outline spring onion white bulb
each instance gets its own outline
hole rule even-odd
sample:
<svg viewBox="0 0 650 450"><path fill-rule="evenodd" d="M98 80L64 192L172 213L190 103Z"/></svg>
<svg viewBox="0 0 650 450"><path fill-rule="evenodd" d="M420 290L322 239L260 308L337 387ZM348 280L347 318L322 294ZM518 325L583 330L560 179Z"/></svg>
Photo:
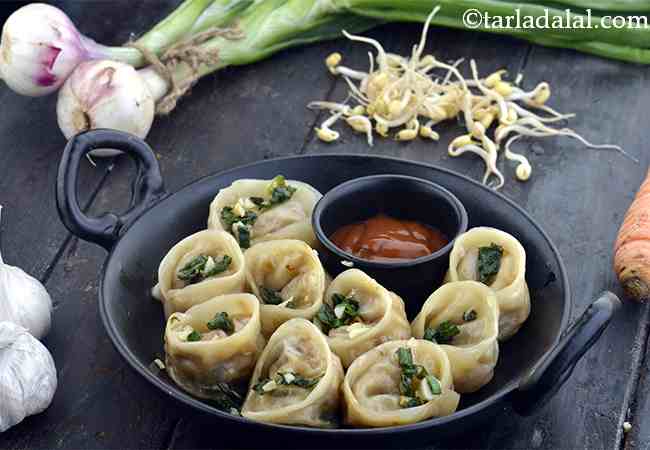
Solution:
<svg viewBox="0 0 650 450"><path fill-rule="evenodd" d="M4 263L0 254L0 321L9 321L27 329L35 338L41 339L48 333L51 325L51 317L52 301L44 286L36 279L29 275L21 269Z"/></svg>
<svg viewBox="0 0 650 450"><path fill-rule="evenodd" d="M153 123L155 111L155 101L164 95L168 89L165 81L151 69L135 70L131 65L108 60L83 62L76 68L60 90L57 105L57 115L59 127L67 139L81 132L97 128L109 128L131 133L141 138L145 138ZM93 156L114 156L119 151L104 149L92 152Z"/></svg>
<svg viewBox="0 0 650 450"><path fill-rule="evenodd" d="M35 3L23 7L14 12L5 22L0 43L0 76L13 91L28 96L41 96L49 94L57 90L80 63L91 59L110 58L132 63L140 62L141 56L137 50L130 48L117 48L105 47L82 35L64 12L50 5Z"/></svg>

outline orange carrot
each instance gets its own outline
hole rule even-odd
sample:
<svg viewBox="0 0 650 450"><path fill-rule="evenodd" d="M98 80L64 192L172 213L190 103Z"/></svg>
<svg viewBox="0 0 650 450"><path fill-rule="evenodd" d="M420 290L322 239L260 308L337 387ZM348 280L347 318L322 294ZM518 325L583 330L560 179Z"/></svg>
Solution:
<svg viewBox="0 0 650 450"><path fill-rule="evenodd" d="M627 213L620 228L614 248L614 269L627 296L638 301L645 301L650 299L650 169L647 175Z"/></svg>

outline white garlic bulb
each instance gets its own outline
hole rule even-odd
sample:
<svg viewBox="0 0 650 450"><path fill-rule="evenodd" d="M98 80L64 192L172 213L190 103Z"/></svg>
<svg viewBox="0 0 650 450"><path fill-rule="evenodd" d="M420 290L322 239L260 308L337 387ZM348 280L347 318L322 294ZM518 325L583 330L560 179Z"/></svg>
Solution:
<svg viewBox="0 0 650 450"><path fill-rule="evenodd" d="M21 422L25 417L42 412L50 405L57 387L57 375L53 359L47 348L36 339L24 328L12 323L4 321L0 323L0 433Z"/></svg>
<svg viewBox="0 0 650 450"><path fill-rule="evenodd" d="M52 303L51 298L43 285L36 279L26 273L21 269L4 263L0 252L0 321L8 321L24 327L37 339L42 339L49 331L51 324L51 317Z"/></svg>

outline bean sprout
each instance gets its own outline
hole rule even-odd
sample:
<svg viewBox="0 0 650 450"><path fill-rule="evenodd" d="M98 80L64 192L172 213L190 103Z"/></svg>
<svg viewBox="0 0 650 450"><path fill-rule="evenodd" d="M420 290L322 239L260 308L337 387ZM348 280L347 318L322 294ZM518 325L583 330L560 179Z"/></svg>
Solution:
<svg viewBox="0 0 650 450"><path fill-rule="evenodd" d="M438 141L439 135L433 128L441 122L462 117L467 133L452 140L448 147L448 154L455 157L468 153L478 155L486 164L482 182L498 190L505 184L505 178L497 166L499 155L517 163L515 170L516 180L527 181L532 174L532 165L525 155L511 151L511 145L524 136L538 137L563 136L575 138L588 148L616 150L634 160L617 145L594 145L569 128L552 128L550 124L574 118L574 114L561 114L546 104L552 94L548 82L541 82L528 92L519 86L524 75L518 73L514 82L505 81L508 72L502 68L481 79L475 60L468 61L472 77L465 78L458 69L465 59L459 59L449 64L438 60L435 56L424 52L431 21L440 8L436 7L427 18L418 44L413 46L410 57L390 53L375 39L342 32L350 40L364 43L373 46L377 53L368 52L369 62L368 72L340 65L343 59L339 53L333 53L326 58L326 66L333 75L343 77L348 87L348 98L343 102L312 102L308 106L313 109L327 110L332 114L315 130L322 141L333 142L339 138L339 133L330 128L341 118L354 130L365 134L369 145L372 146L374 133L400 141L410 141L419 137ZM350 100L356 102L356 106L347 105Z"/></svg>

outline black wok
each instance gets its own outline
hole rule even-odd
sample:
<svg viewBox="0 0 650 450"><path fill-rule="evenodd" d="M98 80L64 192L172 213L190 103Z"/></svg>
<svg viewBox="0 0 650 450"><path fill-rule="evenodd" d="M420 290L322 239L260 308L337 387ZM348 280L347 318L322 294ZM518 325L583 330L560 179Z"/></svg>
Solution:
<svg viewBox="0 0 650 450"><path fill-rule="evenodd" d="M117 350L134 369L163 392L189 407L202 412L218 425L227 427L229 433L247 432L247 436L262 445L276 439L308 445L311 441L319 444L374 445L404 445L409 441L422 441L465 431L484 420L494 420L494 416L508 402L521 414L527 415L535 411L557 391L570 375L576 363L601 335L620 303L613 294L605 292L567 329L572 300L564 265L556 248L544 231L524 210L502 195L452 171L429 165L384 157L342 154L288 157L259 162L203 178L173 194L166 194L154 153L142 140L124 133L107 130L96 130L75 136L67 145L59 168L57 184L57 204L61 219L73 234L103 247L110 252L102 270L100 292L100 312L105 328ZM373 174L402 174L428 179L452 191L467 208L470 226L491 226L507 231L520 240L527 252L527 277L532 299L532 313L518 335L502 345L494 379L477 393L463 396L459 410L451 416L433 419L412 425L378 429L340 429L326 430L258 423L222 412L211 405L185 393L166 377L154 372L149 368L156 355L162 354L164 319L160 304L152 300L149 293L162 257L177 241L207 226L208 205L218 190L241 178L271 178L278 174L309 183L322 192L350 179ZM109 213L98 217L88 217L80 210L76 190L79 165L85 154L96 148L121 149L135 159L137 170L130 209L121 216Z"/></svg>

